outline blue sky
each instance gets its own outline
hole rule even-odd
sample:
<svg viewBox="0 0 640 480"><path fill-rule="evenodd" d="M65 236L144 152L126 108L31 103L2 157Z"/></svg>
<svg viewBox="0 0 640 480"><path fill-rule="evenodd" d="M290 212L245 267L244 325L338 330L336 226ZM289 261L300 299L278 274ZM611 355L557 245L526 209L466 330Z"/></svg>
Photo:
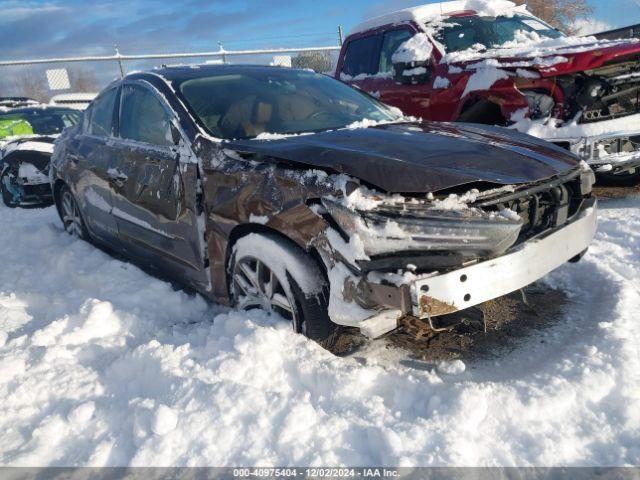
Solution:
<svg viewBox="0 0 640 480"><path fill-rule="evenodd" d="M323 46L337 43L337 27L340 23L347 30L364 18L387 11L423 3L425 0L189 0L182 1L132 0L83 0L34 1L0 0L0 29L2 36L0 59L29 58L86 54L112 53L113 45L117 43L123 53L164 52L199 49L216 49L219 41L228 49L263 48L289 46ZM596 12L589 22L590 26L617 27L640 22L640 0L591 0Z"/></svg>

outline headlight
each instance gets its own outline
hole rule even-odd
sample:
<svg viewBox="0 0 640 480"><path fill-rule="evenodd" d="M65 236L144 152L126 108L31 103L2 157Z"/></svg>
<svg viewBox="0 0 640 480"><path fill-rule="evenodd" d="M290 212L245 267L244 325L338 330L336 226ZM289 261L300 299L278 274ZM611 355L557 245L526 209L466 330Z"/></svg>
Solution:
<svg viewBox="0 0 640 480"><path fill-rule="evenodd" d="M352 210L346 207L338 200L325 198L321 201L336 222L349 236L358 235L368 255L405 251L453 251L471 256L488 256L502 253L516 242L523 223L517 216L509 218L498 214L490 214L471 208L457 211L437 210L426 204L404 204L380 205L372 210L362 211Z"/></svg>
<svg viewBox="0 0 640 480"><path fill-rule="evenodd" d="M555 101L551 96L533 91L524 91L523 93L528 102L532 120L533 119L537 119L546 118L550 116L555 105Z"/></svg>

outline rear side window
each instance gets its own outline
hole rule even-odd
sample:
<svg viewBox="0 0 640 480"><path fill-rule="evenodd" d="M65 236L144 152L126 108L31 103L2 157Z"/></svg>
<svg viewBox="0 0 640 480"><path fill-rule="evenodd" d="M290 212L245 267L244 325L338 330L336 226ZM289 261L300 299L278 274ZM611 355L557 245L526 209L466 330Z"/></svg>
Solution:
<svg viewBox="0 0 640 480"><path fill-rule="evenodd" d="M342 67L342 73L354 77L361 74L369 75L375 73L377 65L374 66L374 56L377 60L377 50L379 37L375 35L354 40L348 43Z"/></svg>
<svg viewBox="0 0 640 480"><path fill-rule="evenodd" d="M113 136L113 121L114 107L117 91L117 89L113 88L95 100L91 108L91 116L88 130L90 134L100 136Z"/></svg>
<svg viewBox="0 0 640 480"><path fill-rule="evenodd" d="M402 29L392 30L385 33L383 38L378 70L379 73L393 72L392 56L397 50L400 45L411 38L414 34L409 30L403 27Z"/></svg>
<svg viewBox="0 0 640 480"><path fill-rule="evenodd" d="M158 98L153 93L146 89L138 86L126 85L122 87L120 116L120 137L150 144L162 146L169 146L174 144L171 131L171 119Z"/></svg>

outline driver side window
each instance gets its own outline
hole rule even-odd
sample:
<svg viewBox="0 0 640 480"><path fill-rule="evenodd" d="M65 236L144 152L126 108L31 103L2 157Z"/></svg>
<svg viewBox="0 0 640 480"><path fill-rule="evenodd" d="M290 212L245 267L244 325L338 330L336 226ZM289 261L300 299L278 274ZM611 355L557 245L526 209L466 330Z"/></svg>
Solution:
<svg viewBox="0 0 640 480"><path fill-rule="evenodd" d="M378 73L386 73L393 72L393 66L392 57L402 43L410 39L413 35L411 31L405 28L385 32L382 44L379 62Z"/></svg>
<svg viewBox="0 0 640 480"><path fill-rule="evenodd" d="M171 119L158 98L145 88L133 85L126 85L122 87L120 110L120 137L158 146L169 146L174 145L171 127Z"/></svg>

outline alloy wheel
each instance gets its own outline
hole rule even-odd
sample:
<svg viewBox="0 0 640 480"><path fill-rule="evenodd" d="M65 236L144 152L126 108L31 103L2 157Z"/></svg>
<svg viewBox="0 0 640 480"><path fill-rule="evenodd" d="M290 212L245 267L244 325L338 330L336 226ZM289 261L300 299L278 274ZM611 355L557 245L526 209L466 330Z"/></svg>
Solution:
<svg viewBox="0 0 640 480"><path fill-rule="evenodd" d="M70 234L82 238L83 234L82 223L82 219L76 202L71 193L68 190L63 193L61 201L62 220L66 231Z"/></svg>
<svg viewBox="0 0 640 480"><path fill-rule="evenodd" d="M262 309L270 313L276 313L293 323L294 329L299 330L304 334L304 324L298 329L296 316L295 303L285 289L282 283L271 269L258 259L250 257L245 257L240 259L235 263L232 281L233 294L238 308L242 310Z"/></svg>

